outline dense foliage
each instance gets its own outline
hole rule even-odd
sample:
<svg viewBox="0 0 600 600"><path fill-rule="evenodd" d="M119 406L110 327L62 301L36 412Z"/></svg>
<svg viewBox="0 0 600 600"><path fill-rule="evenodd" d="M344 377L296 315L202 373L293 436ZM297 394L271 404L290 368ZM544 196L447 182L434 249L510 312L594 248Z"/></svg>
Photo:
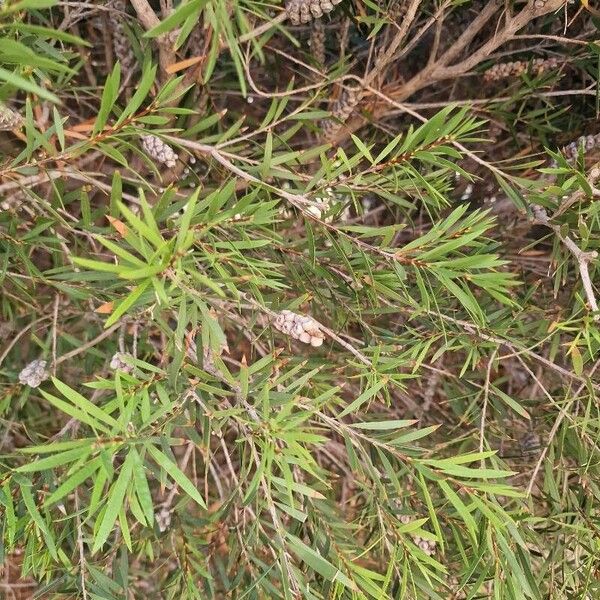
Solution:
<svg viewBox="0 0 600 600"><path fill-rule="evenodd" d="M600 239L599 43L600 15L587 1L355 0L184 0L88 2L5 0L0 3L0 525L0 596L8 598L158 599L261 598L397 598L592 599L600 597L599 315L595 287Z"/></svg>

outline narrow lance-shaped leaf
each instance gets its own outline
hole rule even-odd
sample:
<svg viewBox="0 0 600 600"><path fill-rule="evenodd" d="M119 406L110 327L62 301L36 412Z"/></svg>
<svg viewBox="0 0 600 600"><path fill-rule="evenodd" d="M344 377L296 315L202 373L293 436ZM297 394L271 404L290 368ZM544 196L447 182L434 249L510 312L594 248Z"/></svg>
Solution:
<svg viewBox="0 0 600 600"><path fill-rule="evenodd" d="M180 470L178 466L169 459L159 450L155 446L148 445L147 448L148 452L156 462L177 484L185 493L203 508L206 508L206 504L199 491L184 473Z"/></svg>
<svg viewBox="0 0 600 600"><path fill-rule="evenodd" d="M93 543L92 553L96 553L104 545L114 528L117 519L123 507L123 502L126 495L127 489L131 482L131 478L135 462L134 456L130 452L127 456L121 468L117 479L109 491L107 504L101 521L95 533L94 544Z"/></svg>

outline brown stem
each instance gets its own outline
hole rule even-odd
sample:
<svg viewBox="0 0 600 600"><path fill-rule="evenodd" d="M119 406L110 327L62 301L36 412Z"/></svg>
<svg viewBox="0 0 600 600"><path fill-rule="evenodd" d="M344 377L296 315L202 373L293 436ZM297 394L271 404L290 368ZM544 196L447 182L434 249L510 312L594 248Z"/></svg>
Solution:
<svg viewBox="0 0 600 600"><path fill-rule="evenodd" d="M516 16L512 17L507 14L504 27L498 31L470 56L457 64L451 64L466 48L489 21L497 12L501 5L498 1L488 3L472 23L452 45L449 49L434 62L425 66L422 70L406 83L397 89L393 95L393 100L401 102L421 90L439 81L447 79L454 79L468 72L484 60L499 47L512 39L515 34L533 19L554 11L564 5L564 0L548 0L543 7L535 7L535 1L531 0ZM339 145L349 138L351 134L364 125L367 121L363 115L356 115L330 139L333 144ZM389 109L385 106L378 106L369 117L371 121L378 122L387 115Z"/></svg>
<svg viewBox="0 0 600 600"><path fill-rule="evenodd" d="M158 36L157 41L159 53L159 63L161 71L161 79L166 80L169 76L167 68L175 62L175 52L172 41L168 35ZM131 0L131 3L135 10L139 20L146 30L150 30L157 26L161 22L150 5L147 0Z"/></svg>
<svg viewBox="0 0 600 600"><path fill-rule="evenodd" d="M559 225L551 223L549 218L544 210L536 210L536 222L546 226L553 230L566 247L569 250L576 260L582 283L588 302L593 313L595 313L593 319L596 321L600 320L600 316L598 304L595 295L588 267L589 263L598 257L598 252L594 251L589 252L581 250L569 235L563 235Z"/></svg>

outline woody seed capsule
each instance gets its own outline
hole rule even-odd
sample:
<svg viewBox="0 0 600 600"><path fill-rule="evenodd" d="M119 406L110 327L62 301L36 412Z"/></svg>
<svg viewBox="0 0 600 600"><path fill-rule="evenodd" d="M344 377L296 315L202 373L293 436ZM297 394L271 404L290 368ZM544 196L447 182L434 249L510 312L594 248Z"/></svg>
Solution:
<svg viewBox="0 0 600 600"><path fill-rule="evenodd" d="M0 103L0 130L10 130L14 129L18 127L22 124L23 119L18 113L14 111L4 104Z"/></svg>
<svg viewBox="0 0 600 600"><path fill-rule="evenodd" d="M131 373L133 369L131 365L125 360L127 356L128 357L132 358L130 354L117 352L112 356L109 367L114 370L118 370L122 371L126 373Z"/></svg>
<svg viewBox="0 0 600 600"><path fill-rule="evenodd" d="M143 150L152 158L168 167L172 168L176 166L178 156L171 147L155 135L149 134L141 137Z"/></svg>
<svg viewBox="0 0 600 600"><path fill-rule="evenodd" d="M324 14L332 11L335 5L339 4L342 0L288 0L286 3L286 11L292 25L306 24L312 20L320 18Z"/></svg>
<svg viewBox="0 0 600 600"><path fill-rule="evenodd" d="M318 347L322 345L324 340L324 333L321 331L319 323L311 317L298 314L288 310L283 310L276 318L273 323L274 327L283 333L306 344L309 344L314 347Z"/></svg>
<svg viewBox="0 0 600 600"><path fill-rule="evenodd" d="M37 388L45 380L50 376L46 370L47 361L38 359L36 359L28 364L19 374L19 382L23 385L27 385L33 388Z"/></svg>

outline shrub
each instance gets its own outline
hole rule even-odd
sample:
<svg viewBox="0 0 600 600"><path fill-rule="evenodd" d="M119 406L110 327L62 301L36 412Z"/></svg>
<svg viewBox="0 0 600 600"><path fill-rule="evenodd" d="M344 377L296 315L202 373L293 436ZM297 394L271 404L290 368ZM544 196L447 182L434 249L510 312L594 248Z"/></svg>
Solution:
<svg viewBox="0 0 600 600"><path fill-rule="evenodd" d="M598 325L596 286L598 236L598 22L595 8L556 0L522 2L289 0L283 4L247 0L115 1L106 3L6 0L0 5L0 249L2 288L0 525L5 597L110 599L127 598L597 598L598 588Z"/></svg>

